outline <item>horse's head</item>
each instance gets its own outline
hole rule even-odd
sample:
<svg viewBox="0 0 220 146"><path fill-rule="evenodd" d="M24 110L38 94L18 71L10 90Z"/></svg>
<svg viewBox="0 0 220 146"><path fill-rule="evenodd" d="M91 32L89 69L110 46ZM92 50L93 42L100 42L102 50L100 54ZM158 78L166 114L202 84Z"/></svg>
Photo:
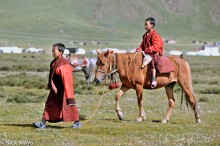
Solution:
<svg viewBox="0 0 220 146"><path fill-rule="evenodd" d="M94 80L97 83L101 83L103 79L104 80L108 75L108 74L111 70L112 65L114 61L114 59L113 52L108 50L105 52L100 52L97 50L96 50L98 55L97 57L97 61L96 63L97 67Z"/></svg>

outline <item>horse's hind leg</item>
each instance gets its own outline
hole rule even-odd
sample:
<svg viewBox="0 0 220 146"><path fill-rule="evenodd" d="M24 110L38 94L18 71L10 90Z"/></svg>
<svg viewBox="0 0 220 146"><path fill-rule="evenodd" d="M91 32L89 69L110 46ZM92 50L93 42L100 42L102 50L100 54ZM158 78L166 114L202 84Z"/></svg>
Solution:
<svg viewBox="0 0 220 146"><path fill-rule="evenodd" d="M85 76L86 81L86 85L89 86L90 84L90 74L88 69L82 69L83 72Z"/></svg>
<svg viewBox="0 0 220 146"><path fill-rule="evenodd" d="M119 91L116 95L115 97L116 103L116 107L115 108L117 115L119 119L119 120L123 120L124 118L123 113L120 107L120 98L125 92L129 90L130 89L122 85L120 90Z"/></svg>
<svg viewBox="0 0 220 146"><path fill-rule="evenodd" d="M168 98L169 106L167 110L166 114L163 120L162 119L162 123L168 123L174 107L175 103L174 95L173 94L173 88L176 83L174 82L166 86L165 87L166 93Z"/></svg>
<svg viewBox="0 0 220 146"><path fill-rule="evenodd" d="M198 104L195 97L194 92L193 94L192 80L190 68L188 63L186 61L185 66L182 66L182 70L179 71L178 79L178 83L184 91L185 92L185 96L187 100L190 104L192 108L193 109L195 114L196 122L199 123L201 122L200 117L200 113L198 108Z"/></svg>
<svg viewBox="0 0 220 146"><path fill-rule="evenodd" d="M184 90L185 94L185 96L187 100L190 104L190 105L194 111L196 120L196 123L200 123L201 122L200 117L200 113L198 108L198 104L195 98L192 87L191 87L190 83L187 84L186 82L184 85L180 83L179 83L183 90Z"/></svg>

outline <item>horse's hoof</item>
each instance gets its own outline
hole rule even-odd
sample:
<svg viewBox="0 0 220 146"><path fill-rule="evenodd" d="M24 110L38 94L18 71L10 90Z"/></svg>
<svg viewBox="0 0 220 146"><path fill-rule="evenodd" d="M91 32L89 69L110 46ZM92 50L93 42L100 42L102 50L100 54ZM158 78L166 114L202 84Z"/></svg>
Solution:
<svg viewBox="0 0 220 146"><path fill-rule="evenodd" d="M123 112L122 111L118 111L117 113L119 120L123 120L124 119Z"/></svg>
<svg viewBox="0 0 220 146"><path fill-rule="evenodd" d="M199 123L197 124L201 123L201 119L197 119L196 122L197 123Z"/></svg>
<svg viewBox="0 0 220 146"><path fill-rule="evenodd" d="M146 115L145 115L141 117L143 118L141 119L146 120Z"/></svg>
<svg viewBox="0 0 220 146"><path fill-rule="evenodd" d="M170 121L165 118L160 122L164 124L169 123L169 122Z"/></svg>
<svg viewBox="0 0 220 146"><path fill-rule="evenodd" d="M144 119L142 117L138 117L136 120L136 122L142 122Z"/></svg>

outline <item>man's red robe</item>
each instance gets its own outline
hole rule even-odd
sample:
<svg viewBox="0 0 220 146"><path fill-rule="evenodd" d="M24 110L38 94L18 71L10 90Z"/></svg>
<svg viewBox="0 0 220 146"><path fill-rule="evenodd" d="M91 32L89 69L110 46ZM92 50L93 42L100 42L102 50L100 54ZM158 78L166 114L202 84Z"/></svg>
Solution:
<svg viewBox="0 0 220 146"><path fill-rule="evenodd" d="M155 30L151 31L150 33L146 32L143 36L143 40L141 44L136 50L144 51L147 54L157 54L157 53L161 55L163 55L163 41L161 37L159 35Z"/></svg>
<svg viewBox="0 0 220 146"><path fill-rule="evenodd" d="M55 59L51 62L50 67L50 71L48 87L50 90L47 100L45 104L45 108L43 114L43 119L46 121L53 122L57 122L64 121L62 122L78 121L79 119L79 115L78 110L76 106L67 106L67 101L65 101L69 98L74 98L73 81L72 73L73 69L72 65L65 59L61 56L57 61Z"/></svg>

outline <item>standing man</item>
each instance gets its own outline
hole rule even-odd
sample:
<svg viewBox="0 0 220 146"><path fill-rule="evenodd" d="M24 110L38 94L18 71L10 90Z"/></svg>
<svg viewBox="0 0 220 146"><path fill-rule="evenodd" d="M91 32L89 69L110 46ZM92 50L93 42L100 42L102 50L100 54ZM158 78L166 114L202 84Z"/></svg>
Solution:
<svg viewBox="0 0 220 146"><path fill-rule="evenodd" d="M54 59L50 64L50 71L48 83L48 89L50 89L50 91L47 100L45 104L45 108L43 114L42 121L33 123L33 126L37 128L46 128L46 122L61 122L61 121L65 122L69 122L74 121L73 125L70 127L75 128L79 128L81 125L79 121L79 116L78 109L77 109L74 97L73 83L73 79L72 74L73 68L71 64L62 56L65 49L65 47L62 43L58 43L53 45L52 52Z"/></svg>
<svg viewBox="0 0 220 146"><path fill-rule="evenodd" d="M141 67L144 68L147 64L145 60L148 60L146 59L145 58L145 54L151 55L152 59L150 63L150 66L152 75L152 79L151 88L157 87L155 86L157 85L156 78L156 66L157 58L163 55L164 50L163 49L163 41L159 34L156 32L154 28L156 24L156 22L154 18L151 17L146 19L144 24L146 32L143 36L143 40L141 44L136 50L137 51L143 51L144 56L143 63Z"/></svg>

